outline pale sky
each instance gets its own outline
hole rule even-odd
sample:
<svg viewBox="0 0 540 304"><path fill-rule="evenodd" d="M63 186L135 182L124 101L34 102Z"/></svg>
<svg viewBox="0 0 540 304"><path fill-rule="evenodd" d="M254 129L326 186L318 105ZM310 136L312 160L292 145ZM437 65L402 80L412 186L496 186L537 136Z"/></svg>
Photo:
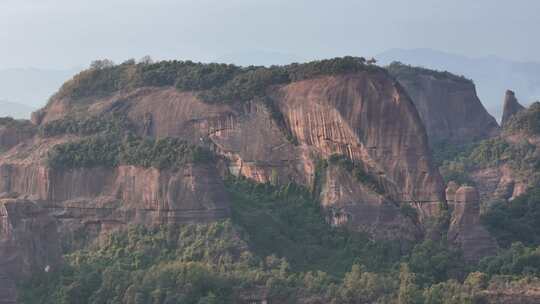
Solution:
<svg viewBox="0 0 540 304"><path fill-rule="evenodd" d="M540 0L393 0L332 0L177 0L0 0L0 69L17 67L64 68L87 65L93 59L110 58L117 62L130 58L139 58L147 54L158 59L190 59L198 61L209 61L231 53L255 50L284 53L307 59L348 55L369 56L393 48L431 48L469 56L495 55L517 61L540 61Z"/></svg>

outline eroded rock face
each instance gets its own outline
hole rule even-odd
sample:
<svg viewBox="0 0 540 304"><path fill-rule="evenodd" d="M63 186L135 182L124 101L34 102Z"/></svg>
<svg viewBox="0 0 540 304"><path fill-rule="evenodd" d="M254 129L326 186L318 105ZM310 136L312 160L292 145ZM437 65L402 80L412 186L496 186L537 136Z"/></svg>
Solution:
<svg viewBox="0 0 540 304"><path fill-rule="evenodd" d="M393 201L415 204L428 217L439 208L433 207L442 201L443 191L442 182L437 170L432 166L424 129L414 105L400 86L383 71L373 73L361 72L355 74L323 77L270 88L266 97L272 100L283 117L281 123L272 117L271 111L260 102L254 101L239 105L209 104L203 102L192 92L179 92L173 88L145 88L94 101L89 108L89 113L97 115L112 108L122 108L141 134L159 138L166 137L179 137L196 144L202 143L210 145L228 161L229 171L235 175L242 175L260 182L266 182L276 178L279 183L293 181L308 186L313 184L316 161L334 154L341 154L366 164L386 182L388 192ZM45 121L55 119L70 106L65 100L52 103L43 115ZM296 140L297 145L287 138L287 132Z"/></svg>
<svg viewBox="0 0 540 304"><path fill-rule="evenodd" d="M526 192L529 187L529 182L528 178L521 175L513 170L510 165L504 163L503 165L479 169L472 172L471 176L477 185L480 193L481 201L488 204L499 200L510 201L522 194Z"/></svg>
<svg viewBox="0 0 540 304"><path fill-rule="evenodd" d="M85 245L74 242L79 232L95 238L131 223L150 225L172 223L211 221L229 216L229 199L221 177L223 173L244 176L259 182L287 183L292 181L312 188L314 184L317 162L335 154L343 155L360 164L386 189L384 196L371 190L347 172L330 167L324 173L326 179L321 188L321 201L330 213L337 211L329 220L334 224L369 232L376 238L411 239L421 238L424 219L437 215L439 204L444 203L442 179L431 162L426 133L414 104L400 86L384 70L343 75L322 77L269 88L265 97L272 102L272 108L257 100L233 105L204 103L192 92L180 92L174 88L143 88L117 94L104 98L89 98L84 101L86 115L102 115L113 110L128 117L138 135L156 138L173 137L213 149L222 159L217 165L190 165L175 171L130 166L85 168L66 170L52 169L46 164L47 154L54 145L79 139L72 135L43 138L36 136L24 140L0 156L0 191L4 196L28 200L55 223L61 240L71 240L73 246ZM75 107L69 99L53 101L34 116L35 123L44 123L70 115ZM400 213L400 204L411 204L421 216L413 219Z"/></svg>
<svg viewBox="0 0 540 304"><path fill-rule="evenodd" d="M452 212L451 222L448 234L448 239L462 248L465 260L472 261L477 261L481 258L495 253L497 248L496 241L482 225L480 222L480 197L476 188L468 186L461 186L459 189L455 190L455 185L450 185L447 190L450 196L447 197L449 206ZM452 196L454 190L454 195Z"/></svg>
<svg viewBox="0 0 540 304"><path fill-rule="evenodd" d="M503 113L501 121L501 126L504 128L507 123L513 115L514 115L518 112L525 109L518 101L515 96L514 92L510 90L507 90L505 94L504 102L503 107Z"/></svg>
<svg viewBox="0 0 540 304"><path fill-rule="evenodd" d="M442 182L437 170L432 166L425 131L413 103L398 84L382 73L376 75L352 75L337 77L330 77L299 82L281 88L276 95L284 117L293 134L305 149L310 149L325 158L332 154L342 154L366 164L376 173L396 187L387 187L388 194L397 202L442 202Z"/></svg>
<svg viewBox="0 0 540 304"><path fill-rule="evenodd" d="M400 74L396 75L397 79L403 86L412 99L426 128L428 136L431 142L438 142L465 143L492 137L499 133L499 128L497 122L486 110L477 96L474 84L466 79L457 79L446 77L436 77L425 71L420 70L414 73Z"/></svg>
<svg viewBox="0 0 540 304"><path fill-rule="evenodd" d="M357 182L353 176L343 168L334 165L330 165L325 172L323 179L321 198L321 202L326 209L328 222L333 226L347 227L352 230L363 231L367 232L379 239L398 239L401 241L414 241L419 239L424 235L422 231L417 218L412 218L402 213L398 204L390 200L384 196L376 192L368 186Z"/></svg>
<svg viewBox="0 0 540 304"><path fill-rule="evenodd" d="M19 143L32 137L34 134L33 130L28 128L24 128L13 126L0 125L0 152L8 150L15 146Z"/></svg>
<svg viewBox="0 0 540 304"><path fill-rule="evenodd" d="M25 159L11 162L6 158L0 166L0 279L6 281L6 286L13 286L13 282L21 279L28 278L28 274L44 270L47 265L53 268L60 263L61 252L60 247L70 244L69 250L77 249L106 234L130 224L141 224L149 226L173 223L209 222L229 217L229 198L216 168L213 164L203 165L188 165L178 170L161 170L128 166L121 166L117 168L85 168L69 170L58 170L44 166L27 164ZM14 288L0 288L0 298L5 295L6 299L14 294Z"/></svg>
<svg viewBox="0 0 540 304"><path fill-rule="evenodd" d="M33 274L57 267L61 263L60 240L56 221L49 215L47 211L34 202L17 199L0 199L0 284L0 298L5 302L0 303L15 303L16 297L15 282L20 279L27 279Z"/></svg>

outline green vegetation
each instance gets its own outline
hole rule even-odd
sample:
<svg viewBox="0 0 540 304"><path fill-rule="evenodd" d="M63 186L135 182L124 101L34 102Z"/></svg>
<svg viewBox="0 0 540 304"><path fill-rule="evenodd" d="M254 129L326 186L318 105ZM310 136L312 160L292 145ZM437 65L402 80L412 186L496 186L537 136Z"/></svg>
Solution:
<svg viewBox="0 0 540 304"><path fill-rule="evenodd" d="M519 112L515 114L505 126L505 130L510 132L523 131L527 133L532 135L536 135L540 134L540 102L534 102L528 109Z"/></svg>
<svg viewBox="0 0 540 304"><path fill-rule="evenodd" d="M121 145L117 136L109 135L111 136L97 136L86 138L82 140L56 145L49 151L48 160L49 166L53 168L69 168L92 167L100 166L109 167L113 167L119 165L119 154Z"/></svg>
<svg viewBox="0 0 540 304"><path fill-rule="evenodd" d="M482 220L484 224L496 238L501 246L507 247L513 242L521 242L527 245L540 246L540 188L534 187L524 194L509 202L497 202L490 207L482 217Z"/></svg>
<svg viewBox="0 0 540 304"><path fill-rule="evenodd" d="M291 184L281 188L275 187L269 184L258 184L242 179L235 179L227 182L230 193L234 199L233 212L233 221L243 228L256 253L263 256L274 254L285 258L290 262L292 269L300 271L321 270L337 275L341 275L355 263L366 265L368 271L378 271L390 269L400 258L403 253L399 242L376 242L369 239L365 234L349 233L343 230L331 228L325 219L319 203L307 189Z"/></svg>
<svg viewBox="0 0 540 304"><path fill-rule="evenodd" d="M443 243L429 241L416 245L411 252L404 251L397 242L373 241L363 235L332 228L326 222L319 209L319 204L306 189L292 184L284 187L276 187L269 184L258 184L241 179L229 179L226 183L233 200L233 220L206 224L171 225L151 228L136 226L112 234L98 244L65 255L66 266L50 273L40 273L20 285L21 303L238 303L243 295L263 290L272 301L282 303L297 303L302 298L327 303L423 303L425 297L436 298L443 289L433 289L432 284L453 284L457 287L444 294L458 292L468 295L463 286L455 281L463 271L460 254Z"/></svg>
<svg viewBox="0 0 540 304"><path fill-rule="evenodd" d="M199 97L208 102L231 103L248 101L258 97L262 97L269 86L318 77L322 75L331 75L364 71L376 71L381 69L373 65L366 64L362 58L350 57L345 57L300 64L292 64L287 66L259 67L252 66L243 68L231 65L213 63L209 64L196 63L189 61L162 61L157 63L128 61L119 65L114 65L110 63L93 64L91 68L82 72L66 83L52 99L69 98L73 100L79 100L91 97L103 97L124 90L148 86L173 86L183 91L199 91Z"/></svg>
<svg viewBox="0 0 540 304"><path fill-rule="evenodd" d="M468 156L477 145L478 144L473 143L465 144L457 144L451 143L444 141L436 141L430 143L431 150L434 164L438 167L444 164L445 161L451 161Z"/></svg>
<svg viewBox="0 0 540 304"><path fill-rule="evenodd" d="M418 75L428 75L440 80L449 80L471 84L473 84L472 80L466 78L466 77L453 74L447 71L440 71L407 65L400 62L395 61L386 67L390 74L397 78L401 78L411 80L415 79Z"/></svg>
<svg viewBox="0 0 540 304"><path fill-rule="evenodd" d="M67 134L70 134L82 136L90 135L98 133L115 134L120 134L123 130L127 129L129 124L127 119L125 117L115 113L93 116L82 118L67 117L42 124L39 128L39 134L43 137L50 137Z"/></svg>
<svg viewBox="0 0 540 304"><path fill-rule="evenodd" d="M475 185L468 173L474 170L507 164L511 166L517 173L533 176L540 166L540 159L535 146L525 142L514 144L510 144L501 138L493 138L481 142L471 147L467 148L462 152L458 152L454 159L450 160L444 160L440 170L446 182L453 180L459 183Z"/></svg>
<svg viewBox="0 0 540 304"><path fill-rule="evenodd" d="M364 165L358 161L354 162L347 157L343 155L334 154L329 157L328 162L330 164L336 165L340 166L352 174L357 181L368 187L373 191L379 194L384 194L384 187L381 181L366 170Z"/></svg>
<svg viewBox="0 0 540 304"><path fill-rule="evenodd" d="M15 129L19 132L29 132L31 133L35 131L35 125L31 122L28 120L18 120L11 117L0 117L0 127L12 128Z"/></svg>
<svg viewBox="0 0 540 304"><path fill-rule="evenodd" d="M118 165L135 165L145 167L153 167L161 169L170 168L174 169L181 167L187 163L204 163L210 161L213 157L211 152L201 147L189 144L182 140L176 138L150 139L145 139L128 135L122 139L119 135L99 135L90 137L77 141L57 145L49 152L48 161L49 165L53 168L73 168L102 166L107 167L114 167Z"/></svg>
<svg viewBox="0 0 540 304"><path fill-rule="evenodd" d="M524 275L540 277L540 247L525 247L522 243L516 242L518 243L513 243L511 247L503 251L496 256L491 257L487 257L481 260L479 267L484 272L489 275L503 275L524 276Z"/></svg>

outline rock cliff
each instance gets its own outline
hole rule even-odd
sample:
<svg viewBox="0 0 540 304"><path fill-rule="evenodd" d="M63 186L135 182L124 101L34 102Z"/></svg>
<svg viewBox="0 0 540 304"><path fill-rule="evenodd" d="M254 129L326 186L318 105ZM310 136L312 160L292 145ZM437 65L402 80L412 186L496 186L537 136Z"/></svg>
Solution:
<svg viewBox="0 0 540 304"><path fill-rule="evenodd" d="M500 131L497 122L486 110L477 96L474 84L471 80L445 72L440 72L417 67L413 67L393 62L388 68L391 73L405 89L414 103L426 128L428 136L432 143L442 142L461 143L466 143L495 136Z"/></svg>
<svg viewBox="0 0 540 304"><path fill-rule="evenodd" d="M182 90L169 86L144 86L119 89L106 94L85 95L81 98L61 94L54 97L46 107L33 115L33 131L17 137L9 126L0 130L0 193L2 209L0 240L0 268L0 280L17 280L33 269L43 271L58 264L63 243L78 247L107 232L131 223L150 225L173 223L211 221L229 216L229 199L221 178L228 174L243 176L256 181L283 184L293 182L318 190L331 223L370 233L373 237L388 239L419 239L424 232L423 220L438 215L439 205L444 203L442 179L431 161L426 132L413 102L398 83L383 69L372 67L348 72L325 74L266 86L259 94L242 102L208 102L195 90ZM92 117L106 117L112 114L119 115L129 122L130 133L148 140L179 138L190 144L210 149L217 155L216 160L205 164L189 163L175 169L123 164L113 166L99 165L83 165L72 168L59 168L51 165L50 158L56 146L74 144L94 136L65 127L66 131L48 137L41 131L51 123L59 122L58 126L65 126L68 120ZM319 163L337 155L343 157L355 165L362 175L331 165L320 167ZM403 215L402 205L414 207L418 216ZM77 78L66 87L81 85L84 79ZM12 293L0 290L6 297ZM81 233L88 237L81 241Z"/></svg>
<svg viewBox="0 0 540 304"><path fill-rule="evenodd" d="M501 126L504 128L507 123L513 115L514 115L520 111L525 109L518 101L515 96L514 92L510 90L507 90L505 94L504 102L503 107L503 114L501 120Z"/></svg>
<svg viewBox="0 0 540 304"><path fill-rule="evenodd" d="M484 152L476 154L485 156L489 153L493 159L483 166L478 167L470 172L472 178L478 186L483 203L498 200L505 200L509 201L524 193L531 187L536 187L540 179L536 165L540 159L540 129L539 125L540 109L540 103L533 103L530 107L518 111L513 115L507 116L503 131L499 137L481 144L481 148ZM516 104L511 91L509 90L505 104Z"/></svg>
<svg viewBox="0 0 540 304"><path fill-rule="evenodd" d="M474 187L464 186L457 188L456 183L450 183L447 188L446 193L449 206L452 211L452 215L448 235L448 239L461 247L466 260L471 261L478 261L483 257L495 254L497 247L495 239L489 233L480 223L480 198L478 192Z"/></svg>

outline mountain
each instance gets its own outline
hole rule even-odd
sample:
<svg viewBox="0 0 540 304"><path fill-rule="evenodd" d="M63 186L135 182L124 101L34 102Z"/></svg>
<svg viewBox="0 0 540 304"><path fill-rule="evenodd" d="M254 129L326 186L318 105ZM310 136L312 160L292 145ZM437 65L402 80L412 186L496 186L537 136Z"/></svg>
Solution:
<svg viewBox="0 0 540 304"><path fill-rule="evenodd" d="M441 72L392 62L386 69L394 76L405 89L414 103L426 128L431 144L451 143L458 144L469 143L496 136L500 128L495 120L485 109L476 94L475 84L470 80L447 72Z"/></svg>
<svg viewBox="0 0 540 304"><path fill-rule="evenodd" d="M35 109L35 108L22 104L10 102L2 100L0 100L0 117L10 116L14 118L21 119L29 119L31 114Z"/></svg>
<svg viewBox="0 0 540 304"><path fill-rule="evenodd" d="M504 127L510 120L512 116L525 109L518 101L515 96L514 92L510 90L507 90L505 94L504 102L503 107L503 114L501 120L501 126Z"/></svg>
<svg viewBox="0 0 540 304"><path fill-rule="evenodd" d="M445 185L432 158L426 129L412 99L399 82L387 70L352 56L284 66L243 68L231 65L170 61L105 65L97 64L63 84L46 105L28 120L0 119L0 283L0 297L4 302L41 303L249 303L253 302L338 303L387 303L410 297L442 302L444 297L467 303L476 298L491 304L500 292L519 295L518 301L532 299L536 294L523 295L522 288L531 289L536 281L518 280L509 291L508 275L522 276L537 271L535 252L504 247L493 259L477 260L499 252L494 237L481 223L480 198L477 188L462 184Z"/></svg>
<svg viewBox="0 0 540 304"><path fill-rule="evenodd" d="M478 95L490 114L498 119L502 116L501 97L507 89L511 89L517 93L520 100L526 104L530 103L540 98L540 63L534 62L517 62L493 56L474 58L428 49L392 49L375 56L381 64L389 64L394 61L399 61L408 64L438 70L445 70L458 75L462 75L474 81L478 90Z"/></svg>
<svg viewBox="0 0 540 304"><path fill-rule="evenodd" d="M79 71L80 69L55 70L49 69L23 68L14 68L12 69L0 69L0 100L4 99L9 101L36 109L45 105L48 99L62 84L66 80ZM25 117L30 116L25 114Z"/></svg>

